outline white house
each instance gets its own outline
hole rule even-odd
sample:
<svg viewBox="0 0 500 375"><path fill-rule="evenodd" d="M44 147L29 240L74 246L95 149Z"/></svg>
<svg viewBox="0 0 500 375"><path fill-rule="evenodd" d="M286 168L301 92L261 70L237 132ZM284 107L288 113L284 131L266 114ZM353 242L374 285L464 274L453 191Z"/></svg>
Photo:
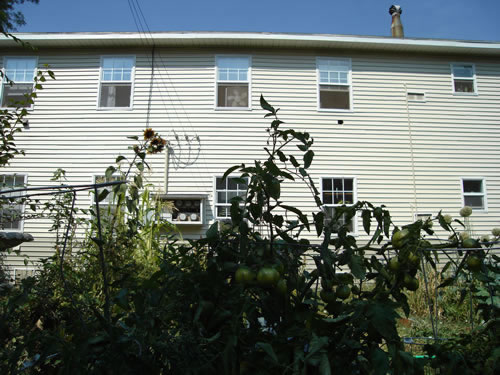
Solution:
<svg viewBox="0 0 500 375"><path fill-rule="evenodd" d="M500 226L500 43L360 36L207 32L139 34L131 33L24 33L16 36L36 47L36 51L24 49L10 39L0 38L1 69L17 83L13 87L1 85L1 104L6 108L10 98L31 89L34 70L48 64L57 78L45 83L28 115L29 125L16 139L27 155L15 158L1 173L6 185L46 186L56 168L66 169L69 184L91 184L119 154L129 155L127 136L140 135L146 127L152 127L171 143L169 154L152 155L148 178L159 192L174 200L179 209L174 219L186 236L200 236L214 220L227 217L227 199L242 187L217 180L229 166L264 157L267 122L258 103L261 94L274 106L281 108L280 117L289 127L309 132L314 138L315 159L310 170L327 206L364 200L388 206L397 224L410 222L418 215L436 214L440 210L455 216L464 204L473 206L473 230L478 234L488 234L493 226ZM46 220L3 223L4 230L29 232L36 240L22 245L21 250L35 259L52 255L51 238ZM303 185L287 184L282 199L308 212L315 204ZM92 204L92 195L80 192L76 204L84 209ZM10 256L7 260L13 267L22 267L22 257ZM355 222L352 231L362 236L361 223Z"/></svg>

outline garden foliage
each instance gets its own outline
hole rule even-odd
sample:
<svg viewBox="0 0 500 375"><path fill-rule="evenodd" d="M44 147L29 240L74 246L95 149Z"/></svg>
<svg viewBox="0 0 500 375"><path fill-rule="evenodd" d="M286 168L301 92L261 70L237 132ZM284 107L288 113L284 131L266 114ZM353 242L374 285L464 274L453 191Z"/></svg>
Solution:
<svg viewBox="0 0 500 375"><path fill-rule="evenodd" d="M452 285L466 274L477 284L477 309L488 328L480 327L482 352L472 348L476 341L458 341L453 345L431 345L427 349L432 358L416 358L406 350L397 328L398 317L410 314L409 295L423 286L418 280L424 260L436 269L441 248L462 248L463 242L455 228L461 221L452 222L439 213L434 220L419 221L397 229L385 207L363 202L337 208L333 213L324 211L320 194L309 173L314 157L313 140L308 133L283 128L276 109L261 98L261 106L271 120L266 148L267 159L229 168L223 177L248 185L246 196L232 199L230 224L214 223L201 240L180 240L173 226L159 219L160 207L143 181L147 153L161 152L166 143L153 131L147 128L142 139L134 138L134 160L117 159L117 166L109 167L105 174L108 180L115 175L125 182L98 192L97 201L113 200L106 213L93 207L87 220L88 234L70 256L59 253L45 262L37 278L28 278L18 287L2 289L0 296L0 372L5 373L210 374L424 374L424 366L438 368L459 368L472 374L493 374L498 367L498 335L487 335L498 329L498 305L493 300L498 294L498 258L487 262L488 247L477 243L473 251L465 249L452 258L442 271L445 278L442 288ZM316 208L311 215L285 203L280 192L284 182L301 184L309 191ZM370 239L361 245L349 231L346 223L357 216L361 218L363 229ZM451 233L450 242L433 245L425 239L434 233L432 221ZM303 231L315 232L319 241L312 242L302 238ZM471 267L467 259L473 256L480 262Z"/></svg>

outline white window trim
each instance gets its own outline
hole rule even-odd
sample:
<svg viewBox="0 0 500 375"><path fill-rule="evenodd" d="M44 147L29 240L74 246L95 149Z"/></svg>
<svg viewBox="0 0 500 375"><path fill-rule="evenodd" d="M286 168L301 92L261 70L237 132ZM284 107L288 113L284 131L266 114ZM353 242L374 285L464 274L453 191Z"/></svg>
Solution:
<svg viewBox="0 0 500 375"><path fill-rule="evenodd" d="M324 176L319 176L320 195L323 202L323 179L353 179L353 204L345 206L350 206L354 205L358 200L357 195L358 197L357 188L357 177L350 175L326 175ZM349 233L354 236L358 236L358 213L353 218L353 232ZM340 207L344 204L335 204L323 204L323 207Z"/></svg>
<svg viewBox="0 0 500 375"><path fill-rule="evenodd" d="M453 95L464 96L478 96L477 79L475 65L474 63L456 62L452 62L454 63L450 63L451 76L452 92ZM470 80L473 82L473 86L474 92L470 93L464 92L456 92L455 89L455 85L454 66L462 66L464 65L468 65L472 66L473 76L472 78L460 77L455 77L458 79L466 80Z"/></svg>
<svg viewBox="0 0 500 375"><path fill-rule="evenodd" d="M0 109L4 110L5 109L12 109L15 107L5 107L1 106L1 104L3 100L3 92L4 92L3 88L6 82L5 75L6 65L6 61L9 59L34 59L35 61L35 69L34 69L32 82L33 86L32 86L34 91L35 82L34 79L37 73L38 69L38 56L4 56L3 61L2 71L4 75L5 76L1 78L0 87ZM32 105L29 107L24 107L25 109L30 111L34 109L34 104L30 104Z"/></svg>
<svg viewBox="0 0 500 375"><path fill-rule="evenodd" d="M354 112L353 101L353 96L352 73L352 59L343 57L321 56L316 56L316 74L317 108L318 112L343 112L345 113ZM320 108L320 82L319 61L322 60L339 60L344 61L349 63L348 83L349 89L349 103L350 109Z"/></svg>
<svg viewBox="0 0 500 375"><path fill-rule="evenodd" d="M133 110L134 102L135 77L136 65L136 55L101 55L100 59L99 76L97 92L96 109L99 111L129 111ZM133 66L131 74L131 88L130 107L100 107L100 101L101 89L103 81L102 80L103 62L105 58L131 58L133 61ZM109 83L118 82L129 82L127 81L104 81Z"/></svg>
<svg viewBox="0 0 500 375"><path fill-rule="evenodd" d="M252 55L243 55L223 54L215 55L215 60L214 68L215 73L214 96L214 109L217 111L252 111ZM225 57L244 58L248 58L248 66L247 81L222 81L228 83L239 83L246 82L248 85L248 107L218 107L218 60Z"/></svg>
<svg viewBox="0 0 500 375"><path fill-rule="evenodd" d="M0 226L0 232L16 232L23 233L24 231L24 220L23 218L20 222L20 229L14 229L10 228L4 229ZM24 186L27 187L28 181L28 175L25 173L17 173L13 172L15 173L1 173L1 175L9 175L24 176ZM21 211L23 216L25 214L25 210L26 206L23 202ZM4 181L0 182L0 189L3 189L3 182Z"/></svg>
<svg viewBox="0 0 500 375"><path fill-rule="evenodd" d="M231 220L231 217L221 217L217 216L217 207L220 206L225 206L229 208L231 207L231 203L224 203L218 204L217 199L217 178L222 178L223 174L219 175L214 175L213 178L213 207L214 211L213 212L213 216L214 220ZM242 176L238 175L230 175L226 177L226 180L232 178L239 178ZM247 177L249 182L251 178Z"/></svg>
<svg viewBox="0 0 500 375"><path fill-rule="evenodd" d="M464 195L471 196L483 196L484 209L480 209L472 208L474 212L479 213L487 213L488 211L487 196L487 189L486 178L484 177L466 176L468 177L461 177L460 181L461 187L460 185L461 193L462 207L466 206L465 205L465 200ZM483 193L464 193L463 184L464 181L468 181L469 180L481 180L482 182Z"/></svg>

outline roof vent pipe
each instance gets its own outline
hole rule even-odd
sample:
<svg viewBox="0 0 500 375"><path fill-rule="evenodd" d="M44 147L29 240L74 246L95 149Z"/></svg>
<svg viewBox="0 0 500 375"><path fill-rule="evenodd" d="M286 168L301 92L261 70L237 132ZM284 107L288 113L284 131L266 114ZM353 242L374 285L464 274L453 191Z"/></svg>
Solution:
<svg viewBox="0 0 500 375"><path fill-rule="evenodd" d="M392 37L399 38L404 38L404 35L403 26L400 19L400 15L402 14L402 10L400 6L398 5L392 5L389 10L389 14L391 14L392 18L391 31Z"/></svg>

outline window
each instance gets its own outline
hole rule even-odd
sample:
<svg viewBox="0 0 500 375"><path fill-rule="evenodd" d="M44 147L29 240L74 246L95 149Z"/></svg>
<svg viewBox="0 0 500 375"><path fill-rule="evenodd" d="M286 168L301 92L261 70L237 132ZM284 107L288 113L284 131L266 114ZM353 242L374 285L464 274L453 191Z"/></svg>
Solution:
<svg viewBox="0 0 500 375"><path fill-rule="evenodd" d="M24 204L17 202L11 202L8 200L2 199L0 202L0 230L4 230L23 231L23 225L22 218L24 210ZM26 185L26 175L19 175L16 174L12 175L0 175L0 181L1 185L0 188L2 191L22 188ZM14 192L12 193L8 193L2 194L2 198L22 195L23 194Z"/></svg>
<svg viewBox="0 0 500 375"><path fill-rule="evenodd" d="M6 57L3 71L4 75L2 82L1 105L3 107L31 107L32 102L25 97L33 92L34 78L36 73L37 59L33 57L20 57L16 58L10 57Z"/></svg>
<svg viewBox="0 0 500 375"><path fill-rule="evenodd" d="M344 205L352 205L356 201L355 192L355 179L351 177L329 177L327 178L322 178L321 184L322 188L322 200L327 213L333 218L335 214L335 208ZM351 233L355 231L354 217L346 226ZM346 219L345 214L339 218L338 225L339 226L346 224ZM334 232L337 231L334 225Z"/></svg>
<svg viewBox="0 0 500 375"><path fill-rule="evenodd" d="M132 84L135 59L132 57L102 57L99 102L99 108L132 108Z"/></svg>
<svg viewBox="0 0 500 375"><path fill-rule="evenodd" d="M351 109L351 60L349 59L318 58L317 61L319 100L319 109L334 109L347 110Z"/></svg>
<svg viewBox="0 0 500 375"><path fill-rule="evenodd" d="M250 70L250 58L244 56L240 57L234 56L218 56L216 59L217 70L216 99L216 107L221 108L249 108L250 86L249 72Z"/></svg>
<svg viewBox="0 0 500 375"><path fill-rule="evenodd" d="M246 183L241 183L241 180L238 178L233 178L229 177L224 180L220 177L216 177L215 204L215 214L216 218L230 218L230 213L231 199L238 197L246 198L245 197L248 185L248 180L249 179L245 178Z"/></svg>
<svg viewBox="0 0 500 375"><path fill-rule="evenodd" d="M454 93L463 93L472 94L476 93L475 69L473 64L452 64L453 90Z"/></svg>
<svg viewBox="0 0 500 375"><path fill-rule="evenodd" d="M485 180L482 178L462 178L462 183L463 205L466 206L470 206L474 210L486 210L486 193Z"/></svg>

